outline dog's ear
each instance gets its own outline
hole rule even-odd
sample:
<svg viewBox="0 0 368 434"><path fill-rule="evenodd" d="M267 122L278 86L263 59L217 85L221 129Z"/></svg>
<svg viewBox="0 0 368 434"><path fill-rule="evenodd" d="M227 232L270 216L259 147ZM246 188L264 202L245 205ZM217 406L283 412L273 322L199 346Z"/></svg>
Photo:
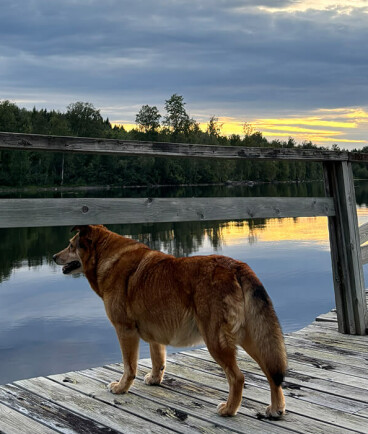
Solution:
<svg viewBox="0 0 368 434"><path fill-rule="evenodd" d="M71 233L72 232L78 231L81 237L87 234L91 229L89 225L76 225L71 229Z"/></svg>
<svg viewBox="0 0 368 434"><path fill-rule="evenodd" d="M78 240L78 247L82 248L83 249L87 249L92 243L92 227L89 225L78 225L73 227L71 231L74 232L74 231L78 231L79 235Z"/></svg>
<svg viewBox="0 0 368 434"><path fill-rule="evenodd" d="M91 241L92 241L93 236L92 235L92 227L89 225L77 225L72 228L72 232L77 231L78 231L79 235L79 240L83 238L84 239Z"/></svg>

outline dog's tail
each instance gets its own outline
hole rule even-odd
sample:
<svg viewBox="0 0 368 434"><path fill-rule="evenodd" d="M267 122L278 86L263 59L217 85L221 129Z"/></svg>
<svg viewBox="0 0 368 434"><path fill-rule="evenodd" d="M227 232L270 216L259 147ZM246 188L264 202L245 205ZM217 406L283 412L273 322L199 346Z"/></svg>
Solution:
<svg viewBox="0 0 368 434"><path fill-rule="evenodd" d="M283 382L287 367L287 356L281 327L275 311L272 302L262 284L254 273L247 264L241 264L237 273L237 278L243 292L244 297L245 317L243 332L239 334L240 344L245 350L260 366L267 377L269 382L274 384L277 388Z"/></svg>

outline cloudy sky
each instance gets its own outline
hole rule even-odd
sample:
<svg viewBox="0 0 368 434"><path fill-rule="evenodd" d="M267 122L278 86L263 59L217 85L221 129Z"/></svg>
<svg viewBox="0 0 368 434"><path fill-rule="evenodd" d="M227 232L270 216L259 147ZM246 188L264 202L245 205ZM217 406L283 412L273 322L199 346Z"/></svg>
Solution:
<svg viewBox="0 0 368 434"><path fill-rule="evenodd" d="M0 0L0 100L8 99L21 106L65 110L69 102L91 101L109 121L134 124L135 115L143 104L156 105L164 114L163 103L175 92L184 96L188 113L203 124L212 116L218 116L223 124L223 133L242 132L242 124L246 121L269 138L294 136L298 142L309 140L325 145L335 143L346 148L368 146L368 0L335 1L331 0L134 0Z"/></svg>

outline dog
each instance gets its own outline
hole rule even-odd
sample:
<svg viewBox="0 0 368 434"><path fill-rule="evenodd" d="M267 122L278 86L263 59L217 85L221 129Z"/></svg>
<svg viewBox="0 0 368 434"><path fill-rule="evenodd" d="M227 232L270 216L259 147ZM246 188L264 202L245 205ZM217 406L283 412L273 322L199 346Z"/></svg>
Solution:
<svg viewBox="0 0 368 434"><path fill-rule="evenodd" d="M71 231L78 231L65 249L53 256L54 261L63 267L63 274L84 273L93 289L103 300L107 315L116 331L122 352L124 371L120 381L111 383L107 386L113 394L127 393L136 376L140 338L149 343L153 370L144 378L147 385L159 385L163 380L166 358L166 345L179 346L190 346L204 341L210 354L225 372L230 387L227 402L218 404L217 411L221 416L234 416L241 405L244 376L236 363L236 349L238 344L258 363L268 380L271 392L271 403L266 409L266 416L279 419L285 412L285 401L281 385L287 368L287 360L282 331L271 301L260 281L250 267L244 263L221 255L197 256L177 258L159 251L152 250L146 245L110 231L102 225L75 226Z"/></svg>

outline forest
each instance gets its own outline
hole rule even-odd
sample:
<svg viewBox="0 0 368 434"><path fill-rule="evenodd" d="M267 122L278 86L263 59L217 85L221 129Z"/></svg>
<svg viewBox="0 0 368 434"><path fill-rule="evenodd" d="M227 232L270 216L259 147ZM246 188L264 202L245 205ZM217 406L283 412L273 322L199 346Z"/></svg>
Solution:
<svg viewBox="0 0 368 434"><path fill-rule="evenodd" d="M263 162L247 161L218 161L148 157L117 157L98 155L68 154L25 151L4 151L0 152L0 187L16 187L35 186L39 187L117 185L123 186L142 185L154 186L159 185L207 184L241 181L266 182L319 180L323 177L321 165L317 163L270 161ZM104 119L91 102L76 102L68 105L65 112L21 108L8 100L0 101L0 131L9 132L65 136L94 137L111 139L191 143L210 145L288 148L319 148L308 141L299 146L291 137L286 141L268 141L259 131L253 131L251 125L244 123L244 136L236 135L227 136L221 133L221 125L216 117L212 117L208 120L206 131L201 130L199 123L188 115L183 97L174 93L165 103L165 116L161 115L156 106L143 105L136 116L136 128L128 131L122 126L113 125L108 119ZM368 178L368 171L365 165L356 165L354 172L358 178Z"/></svg>

